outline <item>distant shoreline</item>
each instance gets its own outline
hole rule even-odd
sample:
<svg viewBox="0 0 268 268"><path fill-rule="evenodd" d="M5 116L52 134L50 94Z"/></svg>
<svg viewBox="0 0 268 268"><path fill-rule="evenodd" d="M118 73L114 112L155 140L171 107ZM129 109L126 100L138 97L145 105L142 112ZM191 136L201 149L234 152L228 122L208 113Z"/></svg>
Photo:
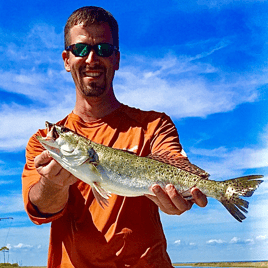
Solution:
<svg viewBox="0 0 268 268"><path fill-rule="evenodd" d="M174 263L173 266L176 267L183 266L202 267L268 267L268 261L258 261L254 262L207 262L189 263Z"/></svg>

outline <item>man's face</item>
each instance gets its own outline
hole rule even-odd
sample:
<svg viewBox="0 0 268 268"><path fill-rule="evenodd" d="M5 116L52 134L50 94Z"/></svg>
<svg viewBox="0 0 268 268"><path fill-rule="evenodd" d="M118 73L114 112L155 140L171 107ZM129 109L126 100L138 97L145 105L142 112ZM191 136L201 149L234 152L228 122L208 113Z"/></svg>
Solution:
<svg viewBox="0 0 268 268"><path fill-rule="evenodd" d="M63 57L66 71L71 72L74 81L76 86L77 93L87 97L98 97L112 89L112 83L114 76L114 72L119 69L120 52L114 52L110 57L104 57L98 56L92 48L89 55L82 57L78 57L69 52L63 51ZM94 45L101 43L108 43L113 45L113 40L109 25L105 23L103 24L96 24L86 27L80 24L71 28L70 33L70 44L83 43Z"/></svg>

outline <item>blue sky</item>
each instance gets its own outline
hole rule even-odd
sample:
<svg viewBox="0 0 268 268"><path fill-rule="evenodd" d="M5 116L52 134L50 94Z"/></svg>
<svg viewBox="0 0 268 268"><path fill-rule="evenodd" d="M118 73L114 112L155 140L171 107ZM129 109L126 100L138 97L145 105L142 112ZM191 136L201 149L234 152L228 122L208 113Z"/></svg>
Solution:
<svg viewBox="0 0 268 268"><path fill-rule="evenodd" d="M0 2L0 124L0 217L13 217L14 220L0 220L0 246L9 245L9 261L27 265L46 265L49 225L35 226L28 218L24 211L21 195L21 174L24 163L24 149L29 138L39 128L44 128L45 120L55 122L63 118L74 106L74 87L71 76L64 70L61 54L63 47L63 27L70 13L83 5L99 5L112 12L119 22L120 34L121 65L114 82L115 92L120 102L147 110L163 111L170 115L177 127L183 147L191 161L209 172L212 179L221 180L249 174L263 174L265 181L251 199L248 217L242 224L234 220L219 202L210 199L207 207L203 209L196 207L181 216L161 215L168 242L168 250L173 262L267 260L268 232L268 188L267 184L268 166L268 107L267 103L268 9L267 1L212 0L182 1L175 0L165 1L64 1L64 6L55 1L24 1L11 0ZM4 255L0 254L0 263Z"/></svg>

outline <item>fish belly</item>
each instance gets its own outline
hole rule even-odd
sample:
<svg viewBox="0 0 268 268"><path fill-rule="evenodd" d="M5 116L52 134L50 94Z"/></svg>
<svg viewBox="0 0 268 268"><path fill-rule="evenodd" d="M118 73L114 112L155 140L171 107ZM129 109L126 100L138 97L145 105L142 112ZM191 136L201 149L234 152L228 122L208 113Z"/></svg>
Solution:
<svg viewBox="0 0 268 268"><path fill-rule="evenodd" d="M102 166L103 165L99 165L96 167L100 174L102 179L100 185L106 190L118 195L125 196L133 197L137 196L141 196L145 194L153 194L150 190L151 185L152 187L152 182L138 176L130 176L129 174L125 174L121 172L115 172L111 169L108 169Z"/></svg>

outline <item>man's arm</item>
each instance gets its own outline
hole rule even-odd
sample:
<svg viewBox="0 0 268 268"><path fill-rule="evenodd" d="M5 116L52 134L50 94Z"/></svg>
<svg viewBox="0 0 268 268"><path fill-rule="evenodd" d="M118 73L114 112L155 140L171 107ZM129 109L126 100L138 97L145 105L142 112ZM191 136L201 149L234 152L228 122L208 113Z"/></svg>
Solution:
<svg viewBox="0 0 268 268"><path fill-rule="evenodd" d="M37 171L40 175L40 179L30 190L29 195L29 199L33 205L35 205L41 214L54 214L60 212L65 206L68 200L69 196L69 187L77 181L77 178L70 173L64 169L54 160L49 155L48 151L44 151L39 155L35 158L34 163Z"/></svg>

